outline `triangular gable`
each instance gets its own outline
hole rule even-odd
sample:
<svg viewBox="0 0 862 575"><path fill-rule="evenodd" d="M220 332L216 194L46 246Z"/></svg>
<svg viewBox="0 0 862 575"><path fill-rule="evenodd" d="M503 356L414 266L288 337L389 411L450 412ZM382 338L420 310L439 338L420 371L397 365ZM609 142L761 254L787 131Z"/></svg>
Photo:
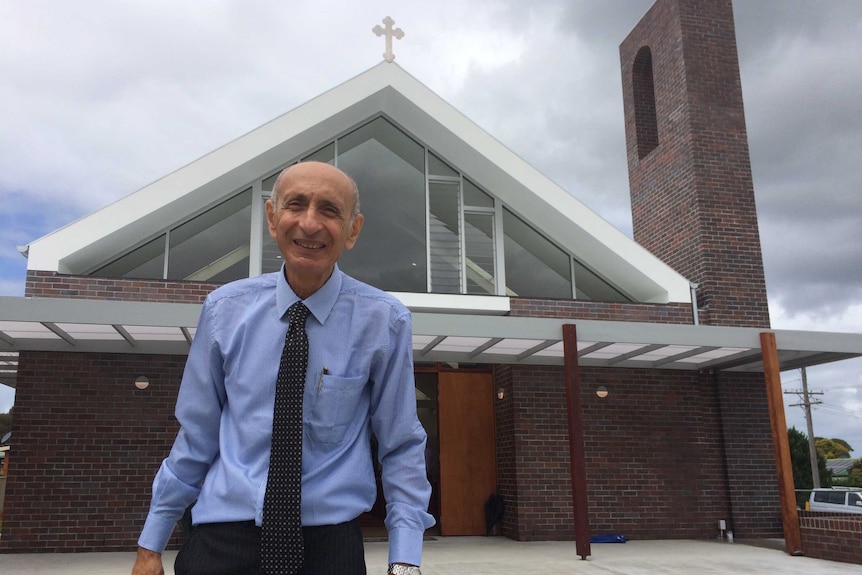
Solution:
<svg viewBox="0 0 862 575"><path fill-rule="evenodd" d="M690 289L688 281L513 153L396 64L383 62L375 67L120 200L31 243L28 247L28 269L77 273L111 257L160 230L230 196L257 178L381 113L496 196L512 210L638 302L690 302Z"/></svg>

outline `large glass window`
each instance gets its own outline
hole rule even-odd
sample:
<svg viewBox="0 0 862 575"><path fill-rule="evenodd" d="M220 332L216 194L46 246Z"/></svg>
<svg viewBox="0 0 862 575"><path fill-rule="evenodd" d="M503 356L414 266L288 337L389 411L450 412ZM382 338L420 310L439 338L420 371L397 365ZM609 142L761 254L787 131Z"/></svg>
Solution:
<svg viewBox="0 0 862 575"><path fill-rule="evenodd" d="M509 293L522 297L572 299L571 272L571 260L570 256L508 210L503 209L504 246L506 273L506 286Z"/></svg>
<svg viewBox="0 0 862 575"><path fill-rule="evenodd" d="M166 235L162 234L156 238L146 243L97 270L92 275L102 277L140 279L163 279L164 273Z"/></svg>
<svg viewBox="0 0 862 575"><path fill-rule="evenodd" d="M169 238L168 269L167 279L189 280L224 283L248 276L250 248L251 206L251 188L171 230Z"/></svg>
<svg viewBox="0 0 862 575"><path fill-rule="evenodd" d="M360 191L361 210L365 217L365 223L355 247L342 255L339 266L346 273L383 290L423 293L427 291L425 172L424 148L383 118L378 118L337 140L337 165L354 178Z"/></svg>
<svg viewBox="0 0 862 575"><path fill-rule="evenodd" d="M359 188L365 223L355 247L343 253L338 266L354 277L386 291L425 293L459 293L566 299L575 298L608 301L631 301L622 292L541 234L462 173L457 165L425 148L384 117L378 117L335 140L331 140L292 161L319 161L335 164L353 177ZM270 238L264 205L279 173L265 173L234 197L172 228L97 270L94 275L131 278L192 280L224 283L256 273L277 271L283 263L276 243Z"/></svg>

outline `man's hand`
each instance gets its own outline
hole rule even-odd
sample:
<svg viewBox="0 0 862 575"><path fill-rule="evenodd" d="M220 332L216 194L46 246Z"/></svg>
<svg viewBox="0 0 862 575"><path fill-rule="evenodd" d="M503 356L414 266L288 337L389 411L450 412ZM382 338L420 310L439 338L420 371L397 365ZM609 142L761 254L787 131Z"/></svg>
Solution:
<svg viewBox="0 0 862 575"><path fill-rule="evenodd" d="M138 546L136 561L132 570L132 575L164 575L164 571L163 567L161 554Z"/></svg>

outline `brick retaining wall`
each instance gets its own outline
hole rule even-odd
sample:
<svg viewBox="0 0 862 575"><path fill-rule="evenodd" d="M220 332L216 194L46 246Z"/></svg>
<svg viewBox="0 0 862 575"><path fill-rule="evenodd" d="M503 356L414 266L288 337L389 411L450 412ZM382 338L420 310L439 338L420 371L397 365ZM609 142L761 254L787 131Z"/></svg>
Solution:
<svg viewBox="0 0 862 575"><path fill-rule="evenodd" d="M849 563L862 564L862 515L839 513L799 510L799 516L803 547L806 556L820 559L824 559Z"/></svg>

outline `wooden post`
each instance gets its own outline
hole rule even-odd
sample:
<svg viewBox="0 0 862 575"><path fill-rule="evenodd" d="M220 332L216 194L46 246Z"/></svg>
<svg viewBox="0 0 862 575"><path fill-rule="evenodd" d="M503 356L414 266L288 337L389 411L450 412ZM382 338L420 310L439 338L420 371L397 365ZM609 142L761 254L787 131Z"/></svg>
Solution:
<svg viewBox="0 0 862 575"><path fill-rule="evenodd" d="M574 525L577 554L584 560L591 554L590 541L590 531L587 502L587 489L583 425L583 412L581 404L581 389L579 371L576 326L572 324L564 324L562 327L563 335L569 440Z"/></svg>
<svg viewBox="0 0 862 575"><path fill-rule="evenodd" d="M775 334L771 332L761 332L760 338L768 403L779 487L785 545L787 553L793 555L804 555L801 539L801 534L797 509L786 421L784 411L777 348Z"/></svg>

